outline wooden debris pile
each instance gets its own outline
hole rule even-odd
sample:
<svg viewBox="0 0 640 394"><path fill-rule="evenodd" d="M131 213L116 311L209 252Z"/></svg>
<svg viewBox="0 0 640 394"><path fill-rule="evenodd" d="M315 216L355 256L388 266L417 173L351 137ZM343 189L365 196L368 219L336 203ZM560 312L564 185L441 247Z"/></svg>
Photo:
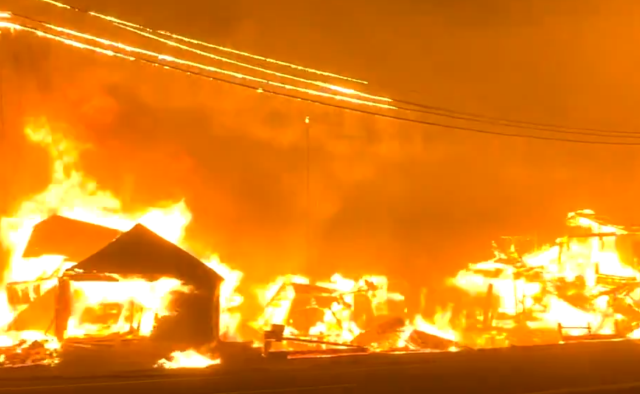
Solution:
<svg viewBox="0 0 640 394"><path fill-rule="evenodd" d="M5 347L0 347L0 367L16 367L38 365L54 365L58 360L58 351L56 347L47 342L41 341L34 341L30 342L23 340L14 345Z"/></svg>

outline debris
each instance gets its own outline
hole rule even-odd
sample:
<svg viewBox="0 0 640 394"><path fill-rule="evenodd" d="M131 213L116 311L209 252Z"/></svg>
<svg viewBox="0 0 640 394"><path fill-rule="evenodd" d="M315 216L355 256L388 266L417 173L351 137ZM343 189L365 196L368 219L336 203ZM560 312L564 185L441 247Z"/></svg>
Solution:
<svg viewBox="0 0 640 394"><path fill-rule="evenodd" d="M418 330L413 330L410 335L407 341L410 344L416 347L421 349L436 350L447 350L455 346L456 342L443 338Z"/></svg>
<svg viewBox="0 0 640 394"><path fill-rule="evenodd" d="M352 344L362 347L368 347L372 346L379 347L384 347L383 344L390 342L396 342L402 330L406 324L405 320L399 317L384 317L384 320L379 321L374 327L359 334L352 342Z"/></svg>

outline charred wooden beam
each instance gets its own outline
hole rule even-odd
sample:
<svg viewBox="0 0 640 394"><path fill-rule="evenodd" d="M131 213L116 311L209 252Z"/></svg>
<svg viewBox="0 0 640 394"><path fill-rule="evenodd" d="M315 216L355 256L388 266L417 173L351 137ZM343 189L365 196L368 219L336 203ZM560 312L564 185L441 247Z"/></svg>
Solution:
<svg viewBox="0 0 640 394"><path fill-rule="evenodd" d="M605 232L603 233L593 233L579 234L569 235L565 237L566 239L587 238L598 238L611 237L615 237L621 235L620 233L614 232Z"/></svg>
<svg viewBox="0 0 640 394"><path fill-rule="evenodd" d="M42 295L50 287L55 286L56 278L45 278L32 281L22 282L11 282L6 285L7 300L10 306L15 308L21 306L30 304L34 300Z"/></svg>
<svg viewBox="0 0 640 394"><path fill-rule="evenodd" d="M284 342L284 341L301 343L323 345L359 349L367 349L361 346L345 343L341 343L318 340L307 338L293 337L285 336L284 333L285 325L273 324L271 330L264 330L264 353L268 355L272 342Z"/></svg>
<svg viewBox="0 0 640 394"><path fill-rule="evenodd" d="M613 334L593 334L590 324L586 327L569 327L558 324L558 330L560 337L563 342L595 341L600 340L606 340L623 339L627 337L617 332ZM588 333L581 335L564 335L565 330L584 330Z"/></svg>
<svg viewBox="0 0 640 394"><path fill-rule="evenodd" d="M628 319L632 322L640 322L640 310L634 306L625 299L618 298L613 301L612 308L614 312L623 316Z"/></svg>
<svg viewBox="0 0 640 394"><path fill-rule="evenodd" d="M561 338L563 342L570 342L591 341L614 340L619 339L623 339L627 338L623 335L617 334L587 334L585 335L578 335L574 336L570 335L565 335Z"/></svg>
<svg viewBox="0 0 640 394"><path fill-rule="evenodd" d="M397 341L399 338L399 334L405 325L405 321L402 317L388 317L372 327L357 335L351 342L354 345L365 347L371 346L374 344L381 344L390 341Z"/></svg>
<svg viewBox="0 0 640 394"><path fill-rule="evenodd" d="M640 288L640 282L626 282L628 283L623 283L611 289L597 293L591 297L593 300L602 296L624 296L639 288Z"/></svg>
<svg viewBox="0 0 640 394"><path fill-rule="evenodd" d="M487 290L483 312L483 328L486 329L492 326L493 322L493 284L489 284Z"/></svg>
<svg viewBox="0 0 640 394"><path fill-rule="evenodd" d="M60 342L64 340L68 324L68 321L71 315L72 307L72 295L70 283L68 279L60 278L58 282L57 297L56 299L54 331L56 337Z"/></svg>
<svg viewBox="0 0 640 394"><path fill-rule="evenodd" d="M455 341L447 339L431 334L418 330L413 330L408 339L408 342L414 346L420 349L439 350L446 350L456 345Z"/></svg>

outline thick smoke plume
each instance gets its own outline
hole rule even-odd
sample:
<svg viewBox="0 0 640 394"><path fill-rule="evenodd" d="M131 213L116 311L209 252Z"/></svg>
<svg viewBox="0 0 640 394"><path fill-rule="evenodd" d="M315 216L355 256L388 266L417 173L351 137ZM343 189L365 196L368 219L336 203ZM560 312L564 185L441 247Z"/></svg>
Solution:
<svg viewBox="0 0 640 394"><path fill-rule="evenodd" d="M129 209L185 198L195 217L188 234L200 248L219 253L223 260L245 272L247 281L265 282L280 274L297 272L322 277L338 272L345 274L382 273L418 292L421 287L436 287L468 262L490 257L490 240L501 235L537 235L541 242L559 234L566 212L584 207L627 220L638 219L637 155L636 148L609 148L491 137L443 129L420 127L273 97L160 69L94 55L29 36L3 34L2 51L4 125L0 155L0 208L6 216L26 196L41 189L49 180L47 153L26 143L21 131L27 119L41 116L70 136L90 146L81 153L82 168L104 188L113 191ZM360 56L375 60L381 44L398 57L393 66L373 61L366 65L328 49L315 67L346 64L354 76L381 82L385 93L415 95L404 87L413 86L423 93L418 100L432 102L438 99L451 107L519 118L536 113L536 107L547 121L564 123L568 120L594 119L593 107L601 111L601 119L620 115L622 129L638 125L623 108L615 108L596 94L585 98L584 91L572 91L565 80L586 81L595 74L594 89L604 91L605 80L617 81L596 58L588 65L595 71L591 75L550 46L545 49L531 32L520 31L516 37L530 46L498 40L509 26L487 24L458 30L461 37L475 37L475 44L461 42L440 33L428 56L411 51L410 28L399 29L395 46L389 37L380 37L377 49L363 40ZM310 116L311 238L307 251L306 140L305 117ZM243 21L236 33L260 31L260 21ZM413 19L401 9L387 21L397 25ZM443 20L430 22L430 35L447 28ZM553 58L559 65L555 69L532 67L531 62L549 63ZM452 18L453 10L431 6L443 18ZM490 66L506 62L512 65L500 75ZM370 23L389 10L373 8ZM555 10L566 29L568 14ZM551 35L551 30L531 22L531 27ZM310 25L307 40L320 40L309 31L320 28ZM463 26L460 20L450 19L449 26ZM490 42L499 42L502 49L490 48ZM484 56L471 51L489 50ZM290 59L296 59L294 47Z"/></svg>

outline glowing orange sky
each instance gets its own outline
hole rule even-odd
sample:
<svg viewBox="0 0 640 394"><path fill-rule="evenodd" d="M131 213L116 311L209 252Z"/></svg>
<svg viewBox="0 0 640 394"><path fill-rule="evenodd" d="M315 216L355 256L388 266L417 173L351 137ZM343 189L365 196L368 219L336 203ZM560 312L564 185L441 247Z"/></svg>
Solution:
<svg viewBox="0 0 640 394"><path fill-rule="evenodd" d="M247 278L291 272L358 274L362 266L418 283L437 283L469 261L488 257L491 239L499 235L517 233L555 237L567 211L586 207L631 221L639 218L636 148L590 147L498 138L415 126L288 101L155 69L82 53L33 38L3 38L5 116L7 127L0 154L0 208L7 212L26 194L35 192L47 183L47 155L23 141L21 130L25 116L45 116L77 138L92 145L81 158L85 170L132 207L185 196L195 215L191 235L246 272ZM487 115L578 126L635 130L640 124L636 118L640 82L633 77L638 61L634 46L639 27L629 19L637 5L629 0L596 8L597 1L539 2L535 9L504 0L479 9L471 1L379 1L272 3L244 0L223 5L219 2L112 1L101 10L160 28L371 81L375 92ZM304 265L305 173L304 117L312 118L312 153L313 261ZM22 1L17 5L39 17L74 19ZM88 1L75 1L75 5L99 7ZM87 20L78 25L91 29Z"/></svg>

